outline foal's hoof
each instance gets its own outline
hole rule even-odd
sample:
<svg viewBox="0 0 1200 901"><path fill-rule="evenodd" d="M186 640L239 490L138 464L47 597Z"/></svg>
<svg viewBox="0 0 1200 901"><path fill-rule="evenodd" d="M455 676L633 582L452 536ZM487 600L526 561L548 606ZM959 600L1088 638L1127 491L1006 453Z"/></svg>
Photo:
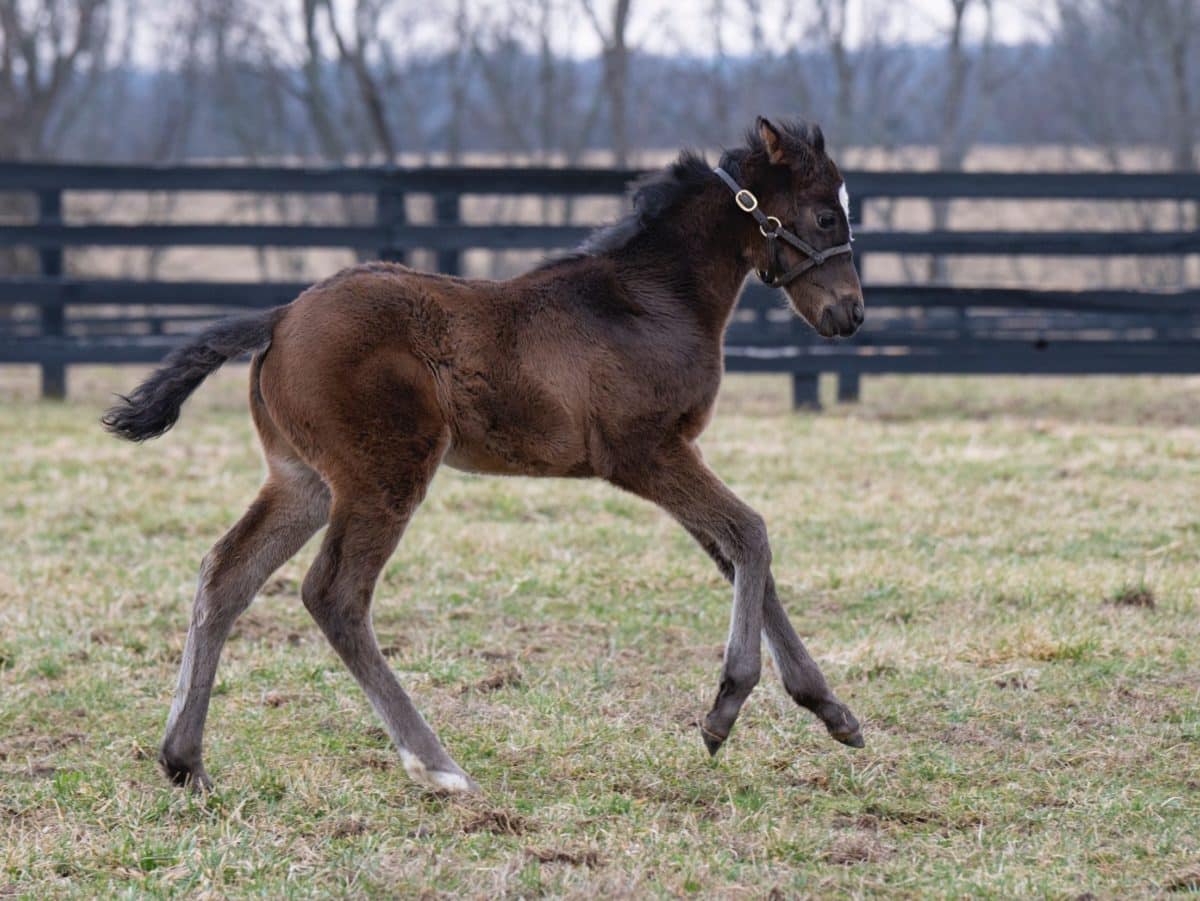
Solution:
<svg viewBox="0 0 1200 901"><path fill-rule="evenodd" d="M460 769L450 770L429 769L415 754L402 750L400 754L405 770L412 780L435 792L454 794L476 794L482 792L478 784Z"/></svg>
<svg viewBox="0 0 1200 901"><path fill-rule="evenodd" d="M710 756L715 756L729 735L721 735L713 731L705 725L701 723L700 730L702 738Z"/></svg>
<svg viewBox="0 0 1200 901"><path fill-rule="evenodd" d="M830 732L831 736L837 741L852 748L860 749L865 747L865 742L860 729L849 734Z"/></svg>
<svg viewBox="0 0 1200 901"><path fill-rule="evenodd" d="M865 744L859 723L849 709L843 705L837 704L821 711L821 717L825 724L829 733L836 741L853 748L864 748Z"/></svg>
<svg viewBox="0 0 1200 901"><path fill-rule="evenodd" d="M200 764L190 765L171 758L164 753L160 753L158 760L160 767L169 780L175 785L189 788L196 793L207 792L213 790L213 782Z"/></svg>
<svg viewBox="0 0 1200 901"><path fill-rule="evenodd" d="M481 790L478 784L464 773L460 773L432 770L422 770L419 776L411 774L414 779L432 791L448 794L480 794Z"/></svg>

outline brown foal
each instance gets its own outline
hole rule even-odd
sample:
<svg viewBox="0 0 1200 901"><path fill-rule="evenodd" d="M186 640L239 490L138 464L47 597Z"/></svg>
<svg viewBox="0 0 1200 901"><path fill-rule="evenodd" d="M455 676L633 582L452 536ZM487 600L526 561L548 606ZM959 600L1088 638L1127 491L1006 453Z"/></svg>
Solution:
<svg viewBox="0 0 1200 901"><path fill-rule="evenodd" d="M771 553L764 521L706 466L695 443L712 414L723 370L722 337L745 278L753 268L785 289L796 312L824 336L851 335L863 320L863 296L849 250L850 232L842 180L817 127L759 119L743 147L724 153L718 172L691 152L634 186L632 214L592 237L579 252L504 282L451 278L382 262L353 267L315 285L287 306L218 324L169 355L160 369L104 416L107 429L136 442L162 434L174 424L184 401L206 376L227 360L254 350L249 402L266 458L267 480L246 513L203 559L178 685L159 759L174 781L209 788L201 754L203 731L220 652L233 624L273 572L327 523L321 550L301 586L304 604L381 715L411 777L437 790L468 791L478 787L447 753L397 680L378 647L369 612L375 583L440 464L480 473L600 478L659 505L682 524L734 585L731 624L715 702L701 729L710 754L721 747L761 672L760 636L764 635L788 694L822 720L835 740L861 747L859 723L829 687L788 620L770 572Z"/></svg>

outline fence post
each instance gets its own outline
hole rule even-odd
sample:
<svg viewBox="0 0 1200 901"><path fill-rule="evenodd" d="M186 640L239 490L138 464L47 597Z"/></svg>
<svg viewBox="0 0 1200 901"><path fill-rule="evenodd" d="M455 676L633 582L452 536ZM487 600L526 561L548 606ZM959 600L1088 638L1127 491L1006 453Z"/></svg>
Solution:
<svg viewBox="0 0 1200 901"><path fill-rule="evenodd" d="M819 372L793 372L792 380L793 410L820 410L821 406L819 394Z"/></svg>
<svg viewBox="0 0 1200 901"><path fill-rule="evenodd" d="M406 262L406 249L397 245L394 236L395 227L404 225L407 221L404 192L386 186L379 191L376 197L376 224L390 231L386 245L378 250L379 258L385 261Z"/></svg>
<svg viewBox="0 0 1200 901"><path fill-rule="evenodd" d="M60 400L66 397L66 365L60 357L56 360L45 360L41 365L41 392L43 398ZM51 300L47 301L40 307L40 329L42 337L59 338L65 336L65 309L61 291ZM62 221L62 193L57 188L38 191L38 225L59 225ZM63 272L63 251L61 246L39 249L40 272L43 279L58 279L60 289ZM46 351L53 355L61 349L50 345Z"/></svg>
<svg viewBox="0 0 1200 901"><path fill-rule="evenodd" d="M461 223L460 212L460 199L458 194L452 193L438 193L434 199L436 223L440 225L457 225ZM446 248L437 250L437 268L439 272L456 276L461 275L461 250L457 248Z"/></svg>
<svg viewBox="0 0 1200 901"><path fill-rule="evenodd" d="M861 391L861 377L858 372L842 371L837 375L837 402L842 403L859 402ZM851 195L849 209L849 221L861 225L863 218L864 197L859 195ZM858 252L855 256L860 283L864 278L864 265L863 254Z"/></svg>

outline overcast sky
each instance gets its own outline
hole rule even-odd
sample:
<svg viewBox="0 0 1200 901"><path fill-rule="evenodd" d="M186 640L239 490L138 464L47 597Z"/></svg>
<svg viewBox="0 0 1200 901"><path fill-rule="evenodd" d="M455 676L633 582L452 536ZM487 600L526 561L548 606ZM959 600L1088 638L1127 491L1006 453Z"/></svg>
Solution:
<svg viewBox="0 0 1200 901"><path fill-rule="evenodd" d="M952 20L950 0L850 0L847 30L849 42L855 46L874 31L885 36L889 42L936 43L943 40ZM659 5L655 0L643 0L644 14L634 16L634 37L637 46L652 50L670 50L675 43L670 34L672 28L686 36L699 53L712 45L711 14L713 0ZM994 26L996 39L1003 44L1043 39L1047 31L1044 10L1049 3L1034 4L1033 0L994 0ZM754 52L751 35L736 26L737 12L744 4L734 0L724 0L724 7L730 10L730 25L724 29L722 37L727 51L736 54ZM967 32L972 40L983 36L985 24L982 2L974 2L968 15ZM591 30L580 29L577 41L584 54L594 53L600 48ZM802 12L805 7L816 10L814 0L792 0L791 5ZM778 39L795 40L796 32L789 32L785 35L766 35L767 40ZM602 8L610 8L609 0L598 0ZM767 10L775 4L771 0L762 0ZM663 9L669 10L664 23Z"/></svg>
<svg viewBox="0 0 1200 901"><path fill-rule="evenodd" d="M807 0L632 0L633 13L628 35L632 48L665 55L712 56L717 47L714 10L721 10L720 43L725 54L747 56L759 50L776 53L813 42L806 24L816 17L817 3ZM849 0L847 35L852 47L866 38L891 43L942 43L952 20L950 0ZM458 0L397 0L377 25L395 56L445 51L455 36L452 25ZM1045 0L993 0L995 37L1001 44L1043 40L1049 33L1050 3ZM557 52L579 58L598 55L601 44L582 7L584 0L558 0L552 26L551 43ZM502 26L490 33L499 33L516 21L531 26L514 28L514 36L533 46L535 4L522 0L467 0L471 19ZM300 0L242 0L258 21L289 36L280 46L301 47ZM180 7L161 1L145 10L134 56L148 67L171 65L172 61L155 58L162 45L158 39ZM972 0L967 20L967 40L976 41L983 35L985 21L983 0ZM764 48L756 45L746 11L753 2L762 10ZM334 6L349 35L355 0L334 0ZM591 0L606 28L614 0ZM770 27L787 19L787 27Z"/></svg>

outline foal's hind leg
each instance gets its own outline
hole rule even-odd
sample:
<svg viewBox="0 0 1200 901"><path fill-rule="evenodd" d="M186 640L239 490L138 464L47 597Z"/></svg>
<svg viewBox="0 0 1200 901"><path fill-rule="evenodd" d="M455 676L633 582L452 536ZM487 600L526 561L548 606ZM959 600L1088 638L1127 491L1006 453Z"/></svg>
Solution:
<svg viewBox="0 0 1200 901"><path fill-rule="evenodd" d="M864 743L858 722L847 706L839 701L829 687L823 675L792 626L776 591L773 577L768 575L764 595L763 631L785 689L796 702L814 713L820 718L833 738L852 747L863 747ZM728 581L734 582L734 567L713 540L698 530L687 526L688 531L712 559Z"/></svg>
<svg viewBox="0 0 1200 901"><path fill-rule="evenodd" d="M297 461L274 461L269 477L257 497L240 521L213 547L202 564L177 687L160 753L160 764L175 783L207 788L212 784L203 767L201 754L203 731L220 652L233 625L271 573L293 556L324 522L329 508L328 493L315 472Z"/></svg>
<svg viewBox="0 0 1200 901"><path fill-rule="evenodd" d="M384 470L346 485L334 484L334 504L323 546L304 582L302 593L304 603L384 721L410 777L434 790L460 792L475 791L478 787L450 757L401 686L381 652L372 627L370 609L375 582L421 500L446 445L443 440L419 463L413 458L420 454L400 453L377 463Z"/></svg>

